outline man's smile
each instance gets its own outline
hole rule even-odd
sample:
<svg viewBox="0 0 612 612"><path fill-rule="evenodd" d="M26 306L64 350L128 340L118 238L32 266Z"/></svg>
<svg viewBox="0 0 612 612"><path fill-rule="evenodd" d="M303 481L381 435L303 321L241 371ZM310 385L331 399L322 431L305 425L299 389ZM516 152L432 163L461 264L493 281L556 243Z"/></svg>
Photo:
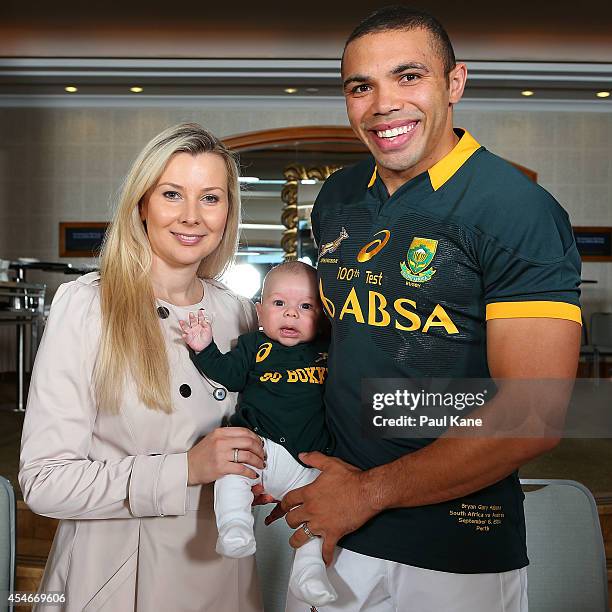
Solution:
<svg viewBox="0 0 612 612"><path fill-rule="evenodd" d="M398 121L382 124L377 124L368 130L375 133L378 138L392 138L412 131L419 122L416 120L405 121L407 120Z"/></svg>
<svg viewBox="0 0 612 612"><path fill-rule="evenodd" d="M415 130L421 122L417 120L404 120L385 123L379 123L367 129L372 139L380 150L385 151L394 150L402 147L411 140L414 135Z"/></svg>

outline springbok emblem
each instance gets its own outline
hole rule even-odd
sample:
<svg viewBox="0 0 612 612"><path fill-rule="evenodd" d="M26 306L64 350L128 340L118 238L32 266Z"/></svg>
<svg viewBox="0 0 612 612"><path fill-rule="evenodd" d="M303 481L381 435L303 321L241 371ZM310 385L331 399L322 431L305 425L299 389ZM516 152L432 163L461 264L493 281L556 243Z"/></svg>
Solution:
<svg viewBox="0 0 612 612"><path fill-rule="evenodd" d="M349 237L347 232L343 226L339 235L336 239L330 242L322 244L320 249L319 258L320 258L327 254L332 253L339 247L342 241Z"/></svg>

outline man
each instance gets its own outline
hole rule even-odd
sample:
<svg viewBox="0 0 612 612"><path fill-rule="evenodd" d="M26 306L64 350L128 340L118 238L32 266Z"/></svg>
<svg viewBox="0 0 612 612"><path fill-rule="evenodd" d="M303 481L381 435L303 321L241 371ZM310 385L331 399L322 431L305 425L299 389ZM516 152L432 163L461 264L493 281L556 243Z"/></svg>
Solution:
<svg viewBox="0 0 612 612"><path fill-rule="evenodd" d="M558 438L459 437L456 426L434 440L365 438L361 429L360 381L365 378L422 378L571 379L575 376L580 340L580 262L567 216L550 195L504 161L482 148L467 131L453 129L453 107L462 97L467 75L465 64L455 62L452 46L442 26L428 15L402 7L388 7L369 16L349 37L343 54L342 75L350 125L375 158L334 173L326 182L313 209L313 229L318 245L328 245L318 262L319 288L332 328L326 400L329 425L337 441L336 458L308 452L301 460L323 471L315 483L289 493L280 505L290 526L297 529L290 542L300 547L311 533L324 537L324 558L330 564L336 544L340 546L328 573L340 599L318 610L515 612L527 610L525 529L518 467L558 444ZM494 422L516 410L514 395L502 384L493 400L470 414ZM564 412L567 400L558 401L540 397L543 409Z"/></svg>

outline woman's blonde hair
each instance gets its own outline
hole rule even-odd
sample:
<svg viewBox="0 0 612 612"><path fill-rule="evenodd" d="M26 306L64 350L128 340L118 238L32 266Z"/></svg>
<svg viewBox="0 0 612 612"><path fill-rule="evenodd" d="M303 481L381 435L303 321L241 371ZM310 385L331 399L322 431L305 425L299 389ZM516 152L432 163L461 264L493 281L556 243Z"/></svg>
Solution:
<svg viewBox="0 0 612 612"><path fill-rule="evenodd" d="M94 387L98 408L118 412L127 378L130 374L139 398L148 408L168 413L172 411L169 365L150 277L153 257L146 230L140 215L140 207L148 193L157 183L169 161L175 154L183 152L193 155L212 153L220 156L226 162L229 202L226 225L222 239L216 249L201 262L197 275L203 278L219 277L232 261L237 248L240 218L240 194L238 165L234 155L216 138L195 123L184 123L170 127L152 139L136 158L122 186L114 216L106 235L101 255L100 284L101 318L101 335L100 348L94 373Z"/></svg>

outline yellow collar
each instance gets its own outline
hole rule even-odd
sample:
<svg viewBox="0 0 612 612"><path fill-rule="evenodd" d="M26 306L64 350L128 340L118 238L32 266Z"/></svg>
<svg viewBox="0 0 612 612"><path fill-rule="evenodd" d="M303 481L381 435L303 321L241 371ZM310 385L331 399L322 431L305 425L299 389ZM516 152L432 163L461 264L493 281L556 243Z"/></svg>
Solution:
<svg viewBox="0 0 612 612"><path fill-rule="evenodd" d="M443 158L428 170L431 183L435 192L442 186L455 174L474 152L478 150L481 146L469 133L467 130L463 130L463 134L459 141L451 151Z"/></svg>
<svg viewBox="0 0 612 612"><path fill-rule="evenodd" d="M462 130L463 134L458 142L455 146L447 155L428 170L429 175L432 186L435 192L437 190L452 177L473 153L482 146L471 136L467 130ZM375 165L373 173L368 184L368 189L374 185L377 175L377 168Z"/></svg>
<svg viewBox="0 0 612 612"><path fill-rule="evenodd" d="M376 165L375 165L373 173L368 184L368 189L372 187L374 184L376 180L377 174L377 169Z"/></svg>

